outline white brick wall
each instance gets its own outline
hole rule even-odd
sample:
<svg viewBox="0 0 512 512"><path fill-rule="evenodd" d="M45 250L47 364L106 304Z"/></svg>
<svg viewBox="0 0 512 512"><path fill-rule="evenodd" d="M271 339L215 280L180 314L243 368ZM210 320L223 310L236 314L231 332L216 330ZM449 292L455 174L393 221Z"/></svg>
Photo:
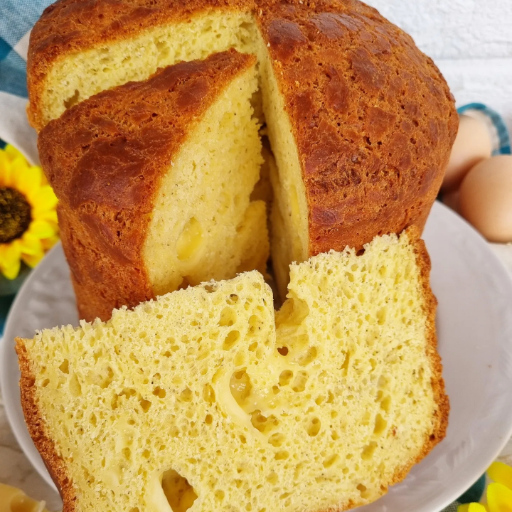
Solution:
<svg viewBox="0 0 512 512"><path fill-rule="evenodd" d="M512 133L512 0L365 0L368 4L378 9L382 14L408 32L423 51L434 59L447 79L459 105L475 101L484 103L502 114Z"/></svg>

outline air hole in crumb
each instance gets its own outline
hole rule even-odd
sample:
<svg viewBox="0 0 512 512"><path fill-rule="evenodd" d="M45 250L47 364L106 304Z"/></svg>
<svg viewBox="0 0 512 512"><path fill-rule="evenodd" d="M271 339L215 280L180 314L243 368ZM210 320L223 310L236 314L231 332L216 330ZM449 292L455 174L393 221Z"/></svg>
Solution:
<svg viewBox="0 0 512 512"><path fill-rule="evenodd" d="M235 323L236 319L236 314L234 310L230 307L226 307L222 310L219 322L219 326L231 326Z"/></svg>
<svg viewBox="0 0 512 512"><path fill-rule="evenodd" d="M372 458L374 454L375 450L378 444L372 441L368 445L363 448L362 455L362 459L364 460L368 460Z"/></svg>
<svg viewBox="0 0 512 512"><path fill-rule="evenodd" d="M68 98L69 99L64 100L64 105L66 109L68 109L77 103L78 103L80 95L78 90L75 90L73 95Z"/></svg>
<svg viewBox="0 0 512 512"><path fill-rule="evenodd" d="M276 485L278 481L278 476L274 471L267 476L267 481L273 485Z"/></svg>
<svg viewBox="0 0 512 512"><path fill-rule="evenodd" d="M363 484L359 484L357 487L357 488L359 491L362 498L365 499L369 497L369 493L367 489Z"/></svg>
<svg viewBox="0 0 512 512"><path fill-rule="evenodd" d="M280 447L285 442L286 438L283 434L279 433L275 433L270 436L268 440L269 444L270 444L275 447Z"/></svg>
<svg viewBox="0 0 512 512"><path fill-rule="evenodd" d="M240 334L238 330L233 330L228 333L228 334L225 339L223 345L223 349L225 350L229 350L236 344L240 337Z"/></svg>
<svg viewBox="0 0 512 512"><path fill-rule="evenodd" d="M213 403L215 400L215 393L212 387L208 384L206 384L203 389L203 399L208 403Z"/></svg>
<svg viewBox="0 0 512 512"><path fill-rule="evenodd" d="M267 417L262 414L260 410L257 410L251 413L251 422L254 428L264 434L268 434L272 430L276 428L279 424L278 420L273 414Z"/></svg>
<svg viewBox="0 0 512 512"><path fill-rule="evenodd" d="M285 370L280 374L279 379L279 385L281 386L285 386L289 384L293 376L293 372L289 370Z"/></svg>
<svg viewBox="0 0 512 512"><path fill-rule="evenodd" d="M382 407L380 408L386 412L389 412L390 408L391 398L388 396L386 396L386 397L382 399L380 407Z"/></svg>
<svg viewBox="0 0 512 512"><path fill-rule="evenodd" d="M345 354L345 358L341 368L345 373L345 376L348 371L349 366L350 362L350 352L348 351L343 354Z"/></svg>
<svg viewBox="0 0 512 512"><path fill-rule="evenodd" d="M247 374L245 369L235 372L232 376L230 380L230 390L235 400L238 404L243 409L246 402L252 391L252 386L249 375Z"/></svg>
<svg viewBox="0 0 512 512"><path fill-rule="evenodd" d="M191 508L197 498L197 495L187 479L182 476L174 470L171 469L163 473L162 478L162 488L165 496L173 512L184 512Z"/></svg>
<svg viewBox="0 0 512 512"><path fill-rule="evenodd" d="M332 466L340 459L339 456L340 455L335 454L329 457L324 460L323 465L326 468L328 468Z"/></svg>
<svg viewBox="0 0 512 512"><path fill-rule="evenodd" d="M152 405L150 401L146 400L147 399L140 398L139 401L141 407L144 412L148 412L148 411Z"/></svg>
<svg viewBox="0 0 512 512"><path fill-rule="evenodd" d="M387 426L387 423L385 419L378 413L376 416L375 422L374 433L376 435L381 435L385 430Z"/></svg>
<svg viewBox="0 0 512 512"><path fill-rule="evenodd" d="M153 391L153 395L157 396L160 398L165 398L166 394L166 391L163 389L157 386Z"/></svg>
<svg viewBox="0 0 512 512"><path fill-rule="evenodd" d="M193 397L193 393L192 392L189 388L185 388L180 394L179 396L179 400L183 402L191 402Z"/></svg>
<svg viewBox="0 0 512 512"><path fill-rule="evenodd" d="M310 421L308 425L307 432L310 437L314 437L317 436L321 429L321 423L319 419L315 417L310 420Z"/></svg>
<svg viewBox="0 0 512 512"><path fill-rule="evenodd" d="M308 374L304 371L300 371L296 376L292 384L292 390L295 392L303 392L305 389L308 378Z"/></svg>
<svg viewBox="0 0 512 512"><path fill-rule="evenodd" d="M69 374L69 361L66 359L64 359L64 360L60 366L59 367L59 368L63 373L68 374Z"/></svg>

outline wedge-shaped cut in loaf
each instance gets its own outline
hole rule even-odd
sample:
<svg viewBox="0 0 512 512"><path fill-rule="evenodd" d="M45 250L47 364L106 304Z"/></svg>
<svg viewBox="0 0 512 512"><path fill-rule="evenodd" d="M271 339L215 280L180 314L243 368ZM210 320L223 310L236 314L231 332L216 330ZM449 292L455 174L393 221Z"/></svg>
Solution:
<svg viewBox="0 0 512 512"><path fill-rule="evenodd" d="M286 294L289 264L332 249L342 251L347 246L359 249L379 234L398 233L412 224L422 229L440 186L457 129L458 118L448 86L432 61L418 50L410 37L371 8L356 0L321 0L314 2L287 0L151 0L119 0L114 3L61 0L47 9L32 31L28 59L29 118L38 131L70 107L100 92L133 80L144 80L162 66L197 59L231 48L257 56L262 112L276 164L276 180L282 193L276 195L274 216L280 225L273 228L272 256L281 295ZM58 172L46 160L44 172ZM40 152L49 150L40 142Z"/></svg>
<svg viewBox="0 0 512 512"><path fill-rule="evenodd" d="M361 257L350 250L319 255L292 267L287 301L274 317L272 292L255 270L225 282L213 282L171 293L130 310L116 310L110 321L42 331L33 339L16 340L21 370L22 405L31 434L62 492L65 512L130 512L295 511L344 510L376 500L391 485L403 479L412 465L422 459L445 434L448 410L434 330L435 300L428 286L429 261L422 242L407 234L376 238Z"/></svg>
<svg viewBox="0 0 512 512"><path fill-rule="evenodd" d="M128 84L100 94L68 111L59 119L48 124L39 137L41 159L59 199L59 216L64 249L71 268L81 318L92 320L97 316L108 320L113 309L124 305L131 306L161 294L211 279L231 278L241 271L258 269L264 272L269 250L265 205L263 201L250 201L251 192L258 180L262 161L258 122L254 117L250 99L257 88L255 57L239 54L232 50L201 61L180 64L160 71L147 81Z"/></svg>

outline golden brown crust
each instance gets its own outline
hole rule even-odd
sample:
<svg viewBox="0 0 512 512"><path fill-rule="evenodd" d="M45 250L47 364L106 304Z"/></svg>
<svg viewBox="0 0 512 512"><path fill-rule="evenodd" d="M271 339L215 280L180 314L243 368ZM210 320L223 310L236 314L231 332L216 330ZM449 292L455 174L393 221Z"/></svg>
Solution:
<svg viewBox="0 0 512 512"><path fill-rule="evenodd" d="M34 373L32 369L30 360L23 339L16 338L16 349L21 375L20 381L21 403L24 414L26 424L33 441L41 456L49 472L60 493L63 503L63 512L74 512L77 499L73 484L66 471L66 464L58 454L53 441L47 436L45 424L37 402Z"/></svg>
<svg viewBox="0 0 512 512"><path fill-rule="evenodd" d="M415 228L410 228L408 231L410 237L415 241L415 245L417 260L421 275L422 286L424 290L425 308L427 315L427 353L431 362L432 374L432 385L434 392L435 401L438 407L437 411L434 418L434 429L427 442L422 453L416 462L418 462L431 451L434 446L444 439L447 430L450 408L448 395L446 395L444 381L442 374L443 367L441 359L437 349L437 338L435 322L437 306L437 300L430 287L430 281L431 261L424 242L419 236L419 231Z"/></svg>
<svg viewBox="0 0 512 512"><path fill-rule="evenodd" d="M38 143L42 166L59 199L58 213L62 241L71 270L80 317L91 321L97 316L104 320L109 319L113 309L125 305L132 307L154 296L143 261L142 253L155 198L162 176L166 173L173 158L200 118L234 77L254 64L256 57L231 51L210 56L207 60L182 63L161 70L144 82L133 82L99 94L66 111L59 119L50 122L40 133Z"/></svg>
<svg viewBox="0 0 512 512"><path fill-rule="evenodd" d="M321 0L314 2L280 2L263 11L258 21L272 59L274 69L292 125L301 161L309 214L309 256L333 249L340 251L347 246L360 249L377 235L400 232L410 225L417 225L422 230L432 204L439 190L457 129L458 119L448 86L432 61L418 50L409 36L379 15L377 11L357 1Z"/></svg>

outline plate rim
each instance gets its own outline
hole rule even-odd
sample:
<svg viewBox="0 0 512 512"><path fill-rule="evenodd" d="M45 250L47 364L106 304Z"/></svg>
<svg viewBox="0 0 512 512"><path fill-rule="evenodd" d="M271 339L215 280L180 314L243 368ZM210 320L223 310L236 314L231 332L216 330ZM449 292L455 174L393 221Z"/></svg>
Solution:
<svg viewBox="0 0 512 512"><path fill-rule="evenodd" d="M60 239L48 252L38 266L34 269L23 283L15 297L11 305L4 326L4 331L2 335L0 347L0 387L4 404L4 408L9 426L15 438L23 453L27 458L32 466L45 482L54 490L59 492L49 473L44 462L32 441L31 436L30 440L32 444L27 446L26 442L25 433L30 436L24 415L22 416L26 431L19 431L19 426L14 424L16 417L16 409L21 410L20 393L6 395L3 391L9 388L8 372L3 371L4 364L6 364L9 350L14 350L13 342L14 338L9 342L10 337L6 336L11 329L12 318L17 307L23 300L32 282L39 278L39 274L49 265L52 263L53 254L63 250Z"/></svg>

